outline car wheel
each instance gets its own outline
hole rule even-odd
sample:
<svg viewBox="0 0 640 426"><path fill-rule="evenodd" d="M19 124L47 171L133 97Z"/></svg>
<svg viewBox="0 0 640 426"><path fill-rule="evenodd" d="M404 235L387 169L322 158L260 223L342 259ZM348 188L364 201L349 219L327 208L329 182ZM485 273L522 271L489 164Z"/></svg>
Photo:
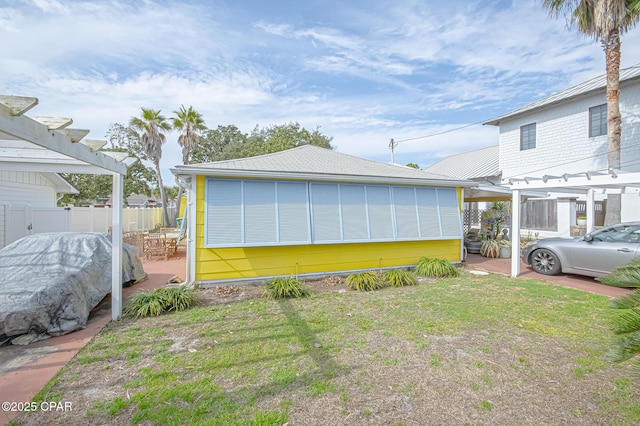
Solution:
<svg viewBox="0 0 640 426"><path fill-rule="evenodd" d="M532 253L531 262L532 267L536 272L547 275L554 275L558 274L561 270L561 265L559 260L556 254L551 251L547 249L538 249Z"/></svg>

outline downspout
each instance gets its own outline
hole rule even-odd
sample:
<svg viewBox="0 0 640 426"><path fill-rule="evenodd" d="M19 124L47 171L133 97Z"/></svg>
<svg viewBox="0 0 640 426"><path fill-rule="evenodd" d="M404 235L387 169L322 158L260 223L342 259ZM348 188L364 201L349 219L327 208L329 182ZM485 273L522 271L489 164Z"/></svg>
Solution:
<svg viewBox="0 0 640 426"><path fill-rule="evenodd" d="M175 180L179 187L183 189L187 196L187 200L183 217L183 222L186 222L186 234L187 238L186 253L186 258L185 281L181 285L186 285L194 283L195 273L195 228L194 224L195 218L195 204L195 178L191 175L176 175Z"/></svg>

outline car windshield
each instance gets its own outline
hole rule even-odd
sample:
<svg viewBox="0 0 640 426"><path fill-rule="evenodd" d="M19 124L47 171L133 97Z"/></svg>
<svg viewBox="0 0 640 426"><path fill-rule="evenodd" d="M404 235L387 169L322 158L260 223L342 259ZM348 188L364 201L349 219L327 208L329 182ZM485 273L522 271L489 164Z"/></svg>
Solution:
<svg viewBox="0 0 640 426"><path fill-rule="evenodd" d="M592 240L596 241L621 242L632 243L640 242L640 225L619 224L597 231L592 234Z"/></svg>

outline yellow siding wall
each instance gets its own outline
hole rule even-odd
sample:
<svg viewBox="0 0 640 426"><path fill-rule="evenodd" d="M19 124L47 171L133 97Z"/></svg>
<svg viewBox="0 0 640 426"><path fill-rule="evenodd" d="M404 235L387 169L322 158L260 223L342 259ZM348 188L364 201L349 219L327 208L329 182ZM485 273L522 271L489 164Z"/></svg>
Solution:
<svg viewBox="0 0 640 426"><path fill-rule="evenodd" d="M196 262L195 280L199 281L276 276L283 275L330 272L416 264L421 256L445 258L450 261L460 261L461 240L386 242L350 243L338 244L317 244L285 246L226 248L204 248L204 194L205 176L197 176L196 217Z"/></svg>

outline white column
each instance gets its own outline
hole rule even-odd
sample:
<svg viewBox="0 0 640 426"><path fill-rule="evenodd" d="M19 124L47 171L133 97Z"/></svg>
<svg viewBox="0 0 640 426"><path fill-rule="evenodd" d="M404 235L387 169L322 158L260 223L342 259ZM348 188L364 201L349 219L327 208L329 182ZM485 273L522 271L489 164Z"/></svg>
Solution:
<svg viewBox="0 0 640 426"><path fill-rule="evenodd" d="M461 234L460 249L460 260L463 261L465 260L464 255L464 188L461 188L461 192L460 197L461 202L460 204L462 208L460 210L460 216L461 220L460 223L461 225L460 230Z"/></svg>
<svg viewBox="0 0 640 426"><path fill-rule="evenodd" d="M197 193L196 189L197 185L197 177L192 174L190 181L190 186L187 195L187 204L188 210L185 215L185 220L187 220L187 234L186 281L187 285L195 282L196 273L196 197Z"/></svg>
<svg viewBox="0 0 640 426"><path fill-rule="evenodd" d="M112 300L112 320L118 320L122 313L122 220L123 186L123 176L118 173L113 173L112 196L112 233L111 237L112 241L112 290L111 294Z"/></svg>
<svg viewBox="0 0 640 426"><path fill-rule="evenodd" d="M520 227L521 203L520 190L512 190L512 197L511 230L512 251L511 260L511 275L516 278L520 273Z"/></svg>
<svg viewBox="0 0 640 426"><path fill-rule="evenodd" d="M586 215L587 219L586 232L589 233L594 230L595 208L594 198L595 192L594 188L590 188L587 192L586 201Z"/></svg>

